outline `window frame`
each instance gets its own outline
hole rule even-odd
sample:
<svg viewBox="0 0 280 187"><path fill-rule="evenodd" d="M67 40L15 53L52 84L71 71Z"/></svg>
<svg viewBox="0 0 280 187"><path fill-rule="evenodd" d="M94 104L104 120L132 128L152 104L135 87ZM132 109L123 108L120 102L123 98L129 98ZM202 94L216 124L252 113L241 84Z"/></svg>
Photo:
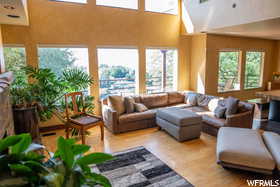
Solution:
<svg viewBox="0 0 280 187"><path fill-rule="evenodd" d="M137 56L138 54L137 62L135 70L135 92L131 94L137 95L135 94L140 94L139 88L140 86L140 81L139 83L140 75L140 67L139 69L140 63L140 48L138 46L124 45L97 45L96 48L95 53L96 51L96 59L98 71L97 69L98 88L98 96L99 100L102 100L101 96L102 94L100 88L100 82L99 67L100 63L98 59L98 49L132 49L137 50Z"/></svg>
<svg viewBox="0 0 280 187"><path fill-rule="evenodd" d="M177 0L177 11L178 12L174 13L161 12L157 11L147 10L146 4L146 0L144 0L144 12L151 13L161 14L175 16L179 16L180 12L180 2L181 1Z"/></svg>
<svg viewBox="0 0 280 187"><path fill-rule="evenodd" d="M263 50L254 49L250 49L245 51L244 66L244 81L242 85L243 85L243 89L246 90L251 90L258 89L263 87L263 84L264 80L263 82L264 71L264 67L266 52ZM257 52L261 53L261 61L262 59L261 66L260 79L259 86L254 88L247 88L245 87L246 81L245 82L246 78L246 74L247 58L247 53L250 52Z"/></svg>
<svg viewBox="0 0 280 187"><path fill-rule="evenodd" d="M243 86L242 81L242 67L243 67L242 63L243 53L241 49L235 48L224 48L226 49L222 49L218 50L217 55L218 56L217 61L218 68L217 69L217 93L224 93L237 92L242 90L241 86L242 87ZM224 91L219 91L219 77L220 61L220 53L223 52L238 52L238 75L239 85L239 89L230 90Z"/></svg>
<svg viewBox="0 0 280 187"><path fill-rule="evenodd" d="M174 86L173 91L177 91L178 89L178 75L179 69L178 71L179 63L179 49L175 47L146 47L145 50L145 70L144 74L145 78L145 93L148 94L152 94L165 93L166 91L167 90L156 92L148 93L147 91L147 87L146 83L147 79L146 75L147 73L147 50L175 50L177 53L177 63L175 64L174 71L174 78L173 82Z"/></svg>
<svg viewBox="0 0 280 187"><path fill-rule="evenodd" d="M109 5L101 5L97 4L97 0L95 2L96 7L97 6L104 7L112 8L121 9L129 10L138 11L140 8L140 1L142 0L136 0L137 2L137 8L132 8L124 7Z"/></svg>

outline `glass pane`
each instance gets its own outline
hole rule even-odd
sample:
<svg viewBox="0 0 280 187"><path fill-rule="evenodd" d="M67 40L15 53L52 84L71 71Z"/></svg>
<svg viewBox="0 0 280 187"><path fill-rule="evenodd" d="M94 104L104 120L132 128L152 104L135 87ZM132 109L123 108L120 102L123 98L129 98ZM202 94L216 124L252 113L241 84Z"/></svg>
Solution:
<svg viewBox="0 0 280 187"><path fill-rule="evenodd" d="M135 94L136 82L135 80L138 63L138 49L119 49L99 48L97 51L98 54L99 72L100 98L104 98L109 95L128 95Z"/></svg>
<svg viewBox="0 0 280 187"><path fill-rule="evenodd" d="M134 9L138 9L138 0L96 0L96 4L99 5L115 7L124 8Z"/></svg>
<svg viewBox="0 0 280 187"><path fill-rule="evenodd" d="M40 48L38 49L39 55L39 67L42 68L48 68L52 70L57 76L61 76L64 70L71 68L78 68L82 69L86 72L88 73L89 72L89 68L88 49L86 48L51 48L47 47L49 48Z"/></svg>
<svg viewBox="0 0 280 187"><path fill-rule="evenodd" d="M246 60L245 79L245 83L244 88L246 89L257 88L261 87L262 70L263 58L263 52L246 52Z"/></svg>
<svg viewBox="0 0 280 187"><path fill-rule="evenodd" d="M15 81L22 81L26 82L27 81L27 77L25 73L21 68L22 67L26 66L26 57L25 48L21 47L4 47L4 52L5 66L7 71L12 71L14 75L15 79Z"/></svg>
<svg viewBox="0 0 280 187"><path fill-rule="evenodd" d="M50 0L52 1L56 1L67 2L78 3L82 3L86 4L87 2L87 0Z"/></svg>
<svg viewBox="0 0 280 187"><path fill-rule="evenodd" d="M146 52L146 87L147 93L155 93L167 91L175 90L176 83L176 79L177 55L177 50L154 49L147 49Z"/></svg>
<svg viewBox="0 0 280 187"><path fill-rule="evenodd" d="M145 10L148 11L163 13L173 14L177 15L178 13L178 0L145 0Z"/></svg>
<svg viewBox="0 0 280 187"><path fill-rule="evenodd" d="M218 88L218 92L223 92L235 90L240 90L239 65L239 56L240 52L220 52L219 55L219 69Z"/></svg>

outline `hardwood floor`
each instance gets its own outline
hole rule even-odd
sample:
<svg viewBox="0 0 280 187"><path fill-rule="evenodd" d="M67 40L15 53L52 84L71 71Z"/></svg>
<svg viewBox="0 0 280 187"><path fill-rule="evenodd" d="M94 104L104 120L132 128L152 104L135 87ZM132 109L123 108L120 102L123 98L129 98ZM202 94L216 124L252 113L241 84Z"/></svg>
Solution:
<svg viewBox="0 0 280 187"><path fill-rule="evenodd" d="M199 139L194 140L181 143L178 142L166 133L155 128L125 133L118 135L114 135L105 129L105 138L103 143L100 139L100 133L99 128L93 128L90 135L86 139L86 143L92 147L90 151L95 152L105 152L110 153L138 146L143 146L150 151L177 172L184 177L194 185L200 187L206 187L204 186L215 187L224 186L229 187L248 186L246 180L249 179L262 179L269 178L271 177L235 170L225 169L216 164L216 138L203 133ZM64 136L65 132L62 130L58 130L56 135L52 136L43 137L43 142L50 151L54 151L56 148L56 140L58 136Z"/></svg>

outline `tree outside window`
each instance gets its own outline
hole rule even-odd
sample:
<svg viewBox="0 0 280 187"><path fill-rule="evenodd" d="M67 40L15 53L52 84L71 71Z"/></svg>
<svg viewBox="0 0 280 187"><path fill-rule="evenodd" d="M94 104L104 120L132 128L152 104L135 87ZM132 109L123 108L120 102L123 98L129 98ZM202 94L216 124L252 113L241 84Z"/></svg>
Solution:
<svg viewBox="0 0 280 187"><path fill-rule="evenodd" d="M240 90L240 52L238 51L223 51L219 52L219 66L218 85L218 92L224 92L236 90Z"/></svg>

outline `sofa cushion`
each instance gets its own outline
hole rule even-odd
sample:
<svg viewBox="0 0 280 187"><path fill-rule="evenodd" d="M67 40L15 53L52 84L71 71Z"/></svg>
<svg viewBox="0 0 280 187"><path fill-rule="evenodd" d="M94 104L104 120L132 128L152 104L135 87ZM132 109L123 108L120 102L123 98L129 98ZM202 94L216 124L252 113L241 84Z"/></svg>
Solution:
<svg viewBox="0 0 280 187"><path fill-rule="evenodd" d="M169 105L172 104L184 103L184 101L185 97L183 93L177 92L170 92L166 93L168 94L168 103Z"/></svg>
<svg viewBox="0 0 280 187"><path fill-rule="evenodd" d="M143 103L146 107L150 109L151 108L161 107L169 105L168 104L168 96L165 92L164 94L157 94L147 95L141 96L141 103Z"/></svg>
<svg viewBox="0 0 280 187"><path fill-rule="evenodd" d="M271 154L275 161L277 165L278 170L280 170L280 135L273 132L269 132L267 131L263 133L263 138L266 145Z"/></svg>
<svg viewBox="0 0 280 187"><path fill-rule="evenodd" d="M157 111L156 117L159 118L163 119L175 125L180 126L184 126L196 124L201 123L202 119L202 117L196 114L185 109L171 108L167 108L165 109L161 109Z"/></svg>
<svg viewBox="0 0 280 187"><path fill-rule="evenodd" d="M124 100L122 96L117 96L117 95L115 96L108 96L108 103L109 107L110 107L114 110L120 115L124 113L125 113L125 109Z"/></svg>
<svg viewBox="0 0 280 187"><path fill-rule="evenodd" d="M219 127L223 127L225 125L226 121L226 119L222 118L218 118L214 116L216 115L212 112L207 112L209 113L204 113L202 116L203 122L207 123L208 124L212 125L219 128Z"/></svg>
<svg viewBox="0 0 280 187"><path fill-rule="evenodd" d="M226 112L226 116L236 114L238 110L238 108L239 100L236 98L232 97L228 97L226 100L226 109L227 107Z"/></svg>
<svg viewBox="0 0 280 187"><path fill-rule="evenodd" d="M119 118L119 122L120 124L132 122L144 120L155 119L156 111L157 110L147 110L149 111L142 112L138 112L127 114L121 115Z"/></svg>
<svg viewBox="0 0 280 187"><path fill-rule="evenodd" d="M144 104L140 103L134 103L135 111L138 112L144 112L148 110L148 109Z"/></svg>
<svg viewBox="0 0 280 187"><path fill-rule="evenodd" d="M207 108L198 106L189 106L191 107L186 107L185 109L198 114L201 114L205 112L209 112L209 110Z"/></svg>
<svg viewBox="0 0 280 187"><path fill-rule="evenodd" d="M188 92L190 93L186 93L185 96L185 103L190 105L195 106L197 105L197 98L199 94L194 92Z"/></svg>
<svg viewBox="0 0 280 187"><path fill-rule="evenodd" d="M271 155L267 149L265 145L261 136L258 131L250 129L243 128L221 127L218 133L217 142L217 160L220 161L231 164L253 168L268 170L272 171L275 167L275 163Z"/></svg>
<svg viewBox="0 0 280 187"><path fill-rule="evenodd" d="M135 101L133 97L124 97L124 104L126 109L126 113L132 113L136 110L135 109L134 105Z"/></svg>

